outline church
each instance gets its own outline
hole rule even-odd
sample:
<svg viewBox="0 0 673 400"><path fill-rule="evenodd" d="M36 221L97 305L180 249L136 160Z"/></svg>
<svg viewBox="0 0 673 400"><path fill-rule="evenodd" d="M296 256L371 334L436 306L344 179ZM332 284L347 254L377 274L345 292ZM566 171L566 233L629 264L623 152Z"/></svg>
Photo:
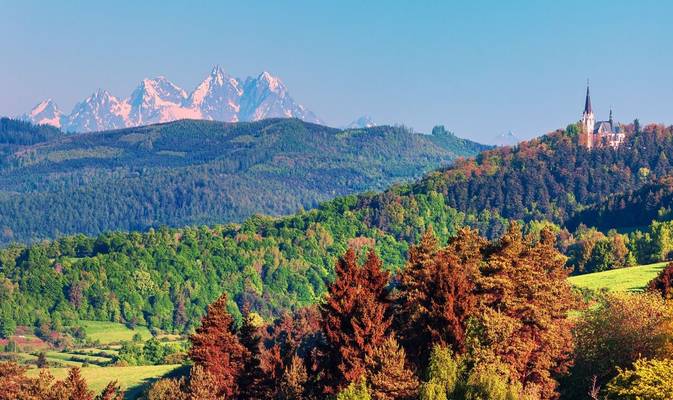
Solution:
<svg viewBox="0 0 673 400"><path fill-rule="evenodd" d="M608 147L616 148L621 145L625 138L625 133L623 127L613 121L613 115L611 109L608 121L596 121L592 108L589 87L588 84L586 94L584 110L580 123L581 128L580 137L580 144L589 149L604 147Z"/></svg>

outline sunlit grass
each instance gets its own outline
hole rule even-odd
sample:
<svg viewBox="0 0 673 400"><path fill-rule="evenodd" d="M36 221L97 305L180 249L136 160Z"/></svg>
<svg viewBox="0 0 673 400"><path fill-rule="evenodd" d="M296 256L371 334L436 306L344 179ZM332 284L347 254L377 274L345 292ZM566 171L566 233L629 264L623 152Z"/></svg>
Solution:
<svg viewBox="0 0 673 400"><path fill-rule="evenodd" d="M656 277L661 270L666 266L667 262L661 262L652 264L606 271L570 277L569 282L574 286L594 290L606 289L610 291L642 291L649 282Z"/></svg>

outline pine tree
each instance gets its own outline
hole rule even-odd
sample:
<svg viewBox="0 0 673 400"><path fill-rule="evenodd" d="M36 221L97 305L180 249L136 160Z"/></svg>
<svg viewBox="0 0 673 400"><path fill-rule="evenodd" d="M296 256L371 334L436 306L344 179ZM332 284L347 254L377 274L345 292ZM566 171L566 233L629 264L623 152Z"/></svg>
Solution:
<svg viewBox="0 0 673 400"><path fill-rule="evenodd" d="M247 351L233 331L233 319L227 311L227 296L224 294L208 307L207 314L203 319L201 325L190 338L192 345L189 355L196 365L201 367L212 376L217 389L214 393L225 398L233 398L238 392L237 382L244 368L244 361Z"/></svg>
<svg viewBox="0 0 673 400"><path fill-rule="evenodd" d="M400 330L402 341L411 358L417 362L418 368L427 362L432 345L451 346L455 351L462 352L464 348L466 324L468 319L476 310L477 300L475 292L475 281L482 256L481 252L485 242L473 231L464 228L444 249L438 249L432 231L427 232L419 245L412 247L406 268L400 275L400 283L396 299L396 307L399 312L396 327Z"/></svg>
<svg viewBox="0 0 673 400"><path fill-rule="evenodd" d="M285 400L302 400L306 398L306 388L305 386L308 380L308 376L306 368L303 361L299 357L295 355L288 366L285 370L283 376L280 386L280 399Z"/></svg>
<svg viewBox="0 0 673 400"><path fill-rule="evenodd" d="M567 280L568 272L565 268L565 259L555 247L555 235L548 229L543 229L538 243L531 243L532 238L523 238L520 226L514 222L497 245L492 248L486 263L482 265L479 286L482 315L491 316L483 321L483 335L490 338L485 341L489 352L510 367L513 381L519 381L525 389L539 392L542 398L555 398L557 383L553 376L565 373L571 361L572 341L568 312L574 308L575 300Z"/></svg>
<svg viewBox="0 0 673 400"><path fill-rule="evenodd" d="M324 374L323 388L329 393L334 393L338 389L365 376L365 357L372 354L374 349L383 343L388 333L391 323L390 318L387 314L388 308L386 288L389 275L381 269L381 262L372 249L369 253L367 259L363 266L359 267L353 250L349 250L336 264L336 280L330 285L325 303L321 306L322 326L326 341L323 351L323 358L321 362Z"/></svg>
<svg viewBox="0 0 673 400"><path fill-rule="evenodd" d="M112 381L106 386L99 396L96 397L96 400L124 400L124 392L119 385L117 381Z"/></svg>
<svg viewBox="0 0 673 400"><path fill-rule="evenodd" d="M68 395L68 400L93 400L94 397L93 392L90 391L86 382L81 375L81 371L79 367L75 367L70 369L67 377L64 382L64 387L66 388Z"/></svg>
<svg viewBox="0 0 673 400"><path fill-rule="evenodd" d="M416 399L418 392L419 383L416 377L406 364L406 356L404 349L400 348L396 340L391 336L385 340L383 344L374 349L374 353L366 357L368 373L368 381L370 382L372 398L376 400L395 400Z"/></svg>
<svg viewBox="0 0 673 400"><path fill-rule="evenodd" d="M262 351L261 344L261 336L253 314L246 312L239 333L240 341L246 350L242 372L239 378L240 397L247 400L267 399L271 397L269 392L270 390L269 379L266 378L261 366Z"/></svg>

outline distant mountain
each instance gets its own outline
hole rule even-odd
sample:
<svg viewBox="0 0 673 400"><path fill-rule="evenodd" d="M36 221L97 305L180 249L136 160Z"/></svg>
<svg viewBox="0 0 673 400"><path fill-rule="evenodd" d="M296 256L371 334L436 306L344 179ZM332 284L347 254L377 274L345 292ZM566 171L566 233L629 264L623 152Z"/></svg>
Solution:
<svg viewBox="0 0 673 400"><path fill-rule="evenodd" d="M120 99L101 89L76 105L70 114L64 114L51 99L43 101L20 118L35 124L48 124L70 132L85 132L124 128L185 119L201 119L227 122L252 121L275 117L296 118L309 122L320 123L320 119L312 112L293 100L286 87L280 79L265 71L255 78L249 77L244 80L232 77L216 66L206 78L189 94L163 76L143 80L128 98Z"/></svg>
<svg viewBox="0 0 673 400"><path fill-rule="evenodd" d="M368 128L373 127L377 125L370 116L366 115L360 117L353 121L343 127L345 129L349 129Z"/></svg>
<svg viewBox="0 0 673 400"><path fill-rule="evenodd" d="M28 113L22 115L19 119L25 120L37 125L49 125L60 128L64 115L55 102L51 99L48 99L41 102L37 105Z"/></svg>
<svg viewBox="0 0 673 400"><path fill-rule="evenodd" d="M385 126L345 131L292 119L267 119L255 122L224 123L198 120L188 120L109 131L65 135L50 126L32 126L27 122L4 119L0 129L0 164L0 244L12 241L29 241L75 233L95 234L112 230L145 230L150 227L212 224L239 221L255 213L286 215L302 208L313 208L320 202L340 195L386 188L391 183L416 177L434 168L450 165L455 158L472 156L489 147L447 134L430 135L415 133L405 128ZM77 107L80 116L97 115L87 127L95 129L102 125L119 123L120 102L102 90ZM148 82L135 105L159 104L171 96L182 96L180 92ZM206 91L214 94L200 99L211 100L230 92L223 75L221 84L215 76ZM157 118L145 112L149 107L135 107L139 119ZM272 93L281 93L278 86L268 85ZM108 113L99 113L103 105L111 106ZM259 98L272 95L260 90Z"/></svg>
<svg viewBox="0 0 673 400"><path fill-rule="evenodd" d="M509 132L501 134L495 137L491 144L498 146L512 146L517 144L523 140L516 136L510 131Z"/></svg>

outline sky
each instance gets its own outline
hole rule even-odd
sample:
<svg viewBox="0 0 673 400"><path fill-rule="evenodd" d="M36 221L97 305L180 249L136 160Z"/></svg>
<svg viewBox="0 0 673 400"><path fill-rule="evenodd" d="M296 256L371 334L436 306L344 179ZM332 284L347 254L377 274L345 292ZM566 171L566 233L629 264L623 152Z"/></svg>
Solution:
<svg viewBox="0 0 673 400"><path fill-rule="evenodd" d="M52 98L66 112L100 87L121 98L127 97L143 78L163 75L189 92L217 65L242 79L266 70L284 81L294 99L316 113L328 125L339 126L368 114L378 123L401 123L424 133L440 123L458 135L485 142L509 131L522 138L535 137L578 120L582 111L586 81L590 80L593 106L598 119L607 119L609 108L613 107L616 120L673 123L673 1L419 1L192 1L119 1L109 2L71 1L50 2L0 0L0 115L16 116L29 110L43 99Z"/></svg>

